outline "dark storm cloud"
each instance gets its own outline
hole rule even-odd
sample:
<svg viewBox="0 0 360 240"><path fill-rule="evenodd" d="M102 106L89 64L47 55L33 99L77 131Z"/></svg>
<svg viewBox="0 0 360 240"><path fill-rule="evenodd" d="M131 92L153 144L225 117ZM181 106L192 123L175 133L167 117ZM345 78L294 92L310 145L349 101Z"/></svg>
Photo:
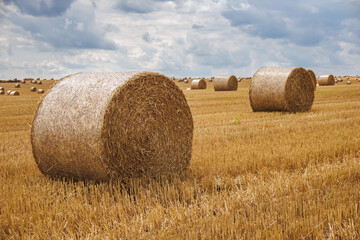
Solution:
<svg viewBox="0 0 360 240"><path fill-rule="evenodd" d="M13 4L19 8L22 13L34 16L43 16L52 17L59 16L65 13L66 11L71 5L74 1L75 0L20 0L4 0L5 4Z"/></svg>

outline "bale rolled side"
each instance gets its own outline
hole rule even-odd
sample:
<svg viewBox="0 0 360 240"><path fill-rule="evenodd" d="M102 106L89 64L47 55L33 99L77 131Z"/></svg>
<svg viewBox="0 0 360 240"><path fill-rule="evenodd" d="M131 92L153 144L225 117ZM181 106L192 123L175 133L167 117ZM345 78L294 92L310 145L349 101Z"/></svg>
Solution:
<svg viewBox="0 0 360 240"><path fill-rule="evenodd" d="M36 92L37 88L36 90L36 87L31 87L30 90L32 92Z"/></svg>
<svg viewBox="0 0 360 240"><path fill-rule="evenodd" d="M206 89L206 87L207 85L205 80L203 79L195 79L193 80L192 80L191 84L191 88L192 90L197 89Z"/></svg>
<svg viewBox="0 0 360 240"><path fill-rule="evenodd" d="M20 88L20 84L15 84L15 88Z"/></svg>
<svg viewBox="0 0 360 240"><path fill-rule="evenodd" d="M17 96L21 94L20 93L16 91L11 91L9 95L13 96Z"/></svg>
<svg viewBox="0 0 360 240"><path fill-rule="evenodd" d="M314 92L316 90L317 82L316 76L314 72L312 70L308 69L307 71L310 75L311 79L313 83L314 88Z"/></svg>
<svg viewBox="0 0 360 240"><path fill-rule="evenodd" d="M238 87L238 82L236 77L232 75L218 75L214 80L214 90L217 91L236 91Z"/></svg>
<svg viewBox="0 0 360 240"><path fill-rule="evenodd" d="M310 110L314 99L313 83L308 72L302 68L267 67L265 67L258 70L254 75L251 83L249 95L251 106L254 111L275 111L298 112L302 112Z"/></svg>
<svg viewBox="0 0 360 240"><path fill-rule="evenodd" d="M44 92L44 90L42 89L38 89L37 93L38 91L38 94L43 94Z"/></svg>
<svg viewBox="0 0 360 240"><path fill-rule="evenodd" d="M335 84L335 80L334 76L330 74L331 75L320 75L318 81L319 85L322 86L329 85L333 85ZM341 78L340 83L342 80Z"/></svg>
<svg viewBox="0 0 360 240"><path fill-rule="evenodd" d="M189 165L191 154L193 131L193 121L189 107L182 91L168 78L160 74L152 73L126 72L122 73L83 73L70 76L57 83L47 94L41 102L35 115L31 132L31 139L34 157L39 168L43 173L52 176L69 177L77 179L107 180L115 178L121 178L147 176L154 176L160 174L178 173L184 171Z"/></svg>

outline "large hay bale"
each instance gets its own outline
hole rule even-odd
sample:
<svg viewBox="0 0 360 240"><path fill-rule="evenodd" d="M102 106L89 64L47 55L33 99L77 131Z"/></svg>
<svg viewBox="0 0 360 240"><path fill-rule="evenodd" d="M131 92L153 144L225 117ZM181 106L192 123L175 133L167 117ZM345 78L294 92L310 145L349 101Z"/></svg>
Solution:
<svg viewBox="0 0 360 240"><path fill-rule="evenodd" d="M20 88L20 84L15 84L15 88Z"/></svg>
<svg viewBox="0 0 360 240"><path fill-rule="evenodd" d="M189 107L182 91L168 78L160 74L152 73L126 72L122 73L83 73L70 76L55 84L41 102L34 118L31 136L34 157L42 173L52 176L69 177L77 179L108 180L114 178L121 178L157 175L182 172L188 167L191 156L193 129L193 121Z"/></svg>
<svg viewBox="0 0 360 240"><path fill-rule="evenodd" d="M330 74L331 75L320 75L318 81L318 82L320 86L329 85L333 85L335 84L335 80L334 76ZM342 82L342 79L339 81Z"/></svg>
<svg viewBox="0 0 360 240"><path fill-rule="evenodd" d="M311 79L313 83L314 88L314 92L316 89L317 81L316 76L314 72L312 70L308 69L307 71L310 75Z"/></svg>
<svg viewBox="0 0 360 240"><path fill-rule="evenodd" d="M38 94L43 94L44 92L44 90L42 89L38 89L37 93L38 91Z"/></svg>
<svg viewBox="0 0 360 240"><path fill-rule="evenodd" d="M9 95L13 96L17 96L20 95L19 92L15 91L11 91Z"/></svg>
<svg viewBox="0 0 360 240"><path fill-rule="evenodd" d="M206 87L207 85L205 80L203 79L195 79L193 80L192 80L191 84L191 88L192 90L197 89L206 89Z"/></svg>
<svg viewBox="0 0 360 240"><path fill-rule="evenodd" d="M37 88L36 90L36 87L31 87L30 90L32 92L36 92Z"/></svg>
<svg viewBox="0 0 360 240"><path fill-rule="evenodd" d="M254 111L275 111L298 112L302 112L307 111L311 108L314 98L313 83L308 73L304 68L269 67L263 67L256 72L252 78L249 95L251 106Z"/></svg>
<svg viewBox="0 0 360 240"><path fill-rule="evenodd" d="M236 91L238 87L238 82L236 77L232 75L218 75L214 80L214 90L217 91Z"/></svg>

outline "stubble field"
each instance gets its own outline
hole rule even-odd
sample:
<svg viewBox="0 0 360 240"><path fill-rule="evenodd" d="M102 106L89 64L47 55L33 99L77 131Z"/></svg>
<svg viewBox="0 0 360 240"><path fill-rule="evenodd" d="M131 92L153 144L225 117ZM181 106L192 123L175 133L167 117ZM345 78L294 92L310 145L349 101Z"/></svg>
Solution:
<svg viewBox="0 0 360 240"><path fill-rule="evenodd" d="M179 87L184 91L194 117L193 153L189 169L184 175L167 177L159 179L137 179L107 183L75 182L51 179L42 175L33 159L30 138L31 123L41 95L30 91L31 83L21 84L20 96L0 95L0 239L360 239L360 83L353 81L352 86L342 82L334 86L317 86L313 108L307 113L286 114L277 112L252 112L248 98L249 80L243 80L236 92L215 92L211 82L206 90L186 91L190 84L178 83ZM47 91L55 81L45 81L41 87ZM14 89L14 83L0 83L5 90Z"/></svg>

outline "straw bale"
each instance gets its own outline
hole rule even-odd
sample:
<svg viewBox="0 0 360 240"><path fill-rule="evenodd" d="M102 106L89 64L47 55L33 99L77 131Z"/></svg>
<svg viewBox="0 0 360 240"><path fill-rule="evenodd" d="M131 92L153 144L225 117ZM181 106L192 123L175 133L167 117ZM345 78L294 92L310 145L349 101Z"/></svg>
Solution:
<svg viewBox="0 0 360 240"><path fill-rule="evenodd" d="M44 92L44 90L42 89L38 89L37 93L38 91L38 94L43 94Z"/></svg>
<svg viewBox="0 0 360 240"><path fill-rule="evenodd" d="M35 79L38 80L40 80L40 78Z"/></svg>
<svg viewBox="0 0 360 240"><path fill-rule="evenodd" d="M4 91L4 87L0 87L0 90Z"/></svg>
<svg viewBox="0 0 360 240"><path fill-rule="evenodd" d="M11 91L9 95L13 96L17 96L20 95L18 91Z"/></svg>
<svg viewBox="0 0 360 240"><path fill-rule="evenodd" d="M2 90L0 90L0 95L4 95L6 93Z"/></svg>
<svg viewBox="0 0 360 240"><path fill-rule="evenodd" d="M263 67L255 73L252 79L249 94L251 106L254 111L273 111L296 112L302 112L310 110L314 99L313 83L308 72L302 68L269 67Z"/></svg>
<svg viewBox="0 0 360 240"><path fill-rule="evenodd" d="M318 82L320 86L329 85L333 85L335 84L335 80L334 76L330 74L331 75L320 75L318 81ZM340 81L342 82L342 78Z"/></svg>
<svg viewBox="0 0 360 240"><path fill-rule="evenodd" d="M21 82L22 84L26 84L26 80L22 80Z"/></svg>
<svg viewBox="0 0 360 240"><path fill-rule="evenodd" d="M207 81L212 82L214 79L214 77L212 77Z"/></svg>
<svg viewBox="0 0 360 240"><path fill-rule="evenodd" d="M238 87L238 81L236 77L232 75L218 75L214 80L214 90L217 91L236 91Z"/></svg>
<svg viewBox="0 0 360 240"><path fill-rule="evenodd" d="M31 87L30 90L32 92L36 92L37 88L36 90L36 87Z"/></svg>
<svg viewBox="0 0 360 240"><path fill-rule="evenodd" d="M313 83L314 88L314 92L316 89L317 81L316 76L314 72L312 70L308 69L307 71L310 75L311 79Z"/></svg>
<svg viewBox="0 0 360 240"><path fill-rule="evenodd" d="M31 132L31 139L34 157L40 169L44 174L56 177L68 177L76 179L90 179L98 181L120 178L150 176L183 172L189 166L191 155L193 131L193 122L189 106L182 91L168 78L160 74L154 73L125 72L121 73L83 73L70 76L55 84L41 102L35 115Z"/></svg>
<svg viewBox="0 0 360 240"><path fill-rule="evenodd" d="M36 83L40 85L42 84L42 81L37 81Z"/></svg>
<svg viewBox="0 0 360 240"><path fill-rule="evenodd" d="M191 84L191 88L192 90L197 89L206 89L206 87L207 85L205 80L203 79L195 79L193 80L192 80Z"/></svg>
<svg viewBox="0 0 360 240"><path fill-rule="evenodd" d="M7 95L11 95L10 94L12 91L13 90L8 90L7 93Z"/></svg>
<svg viewBox="0 0 360 240"><path fill-rule="evenodd" d="M351 85L351 81L347 81L347 85Z"/></svg>
<svg viewBox="0 0 360 240"><path fill-rule="evenodd" d="M188 80L186 79L185 78L184 83L188 83Z"/></svg>
<svg viewBox="0 0 360 240"><path fill-rule="evenodd" d="M15 84L15 88L20 88L20 84Z"/></svg>

